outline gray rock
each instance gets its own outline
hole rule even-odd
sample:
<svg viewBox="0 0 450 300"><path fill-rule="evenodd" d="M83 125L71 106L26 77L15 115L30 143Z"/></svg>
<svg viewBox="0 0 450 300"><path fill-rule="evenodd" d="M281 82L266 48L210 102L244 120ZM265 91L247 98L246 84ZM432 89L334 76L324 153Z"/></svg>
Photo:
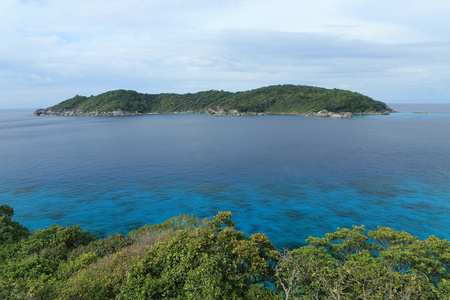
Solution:
<svg viewBox="0 0 450 300"><path fill-rule="evenodd" d="M118 110L113 110L112 113L113 116L123 116L124 114L124 112L120 109L116 109Z"/></svg>
<svg viewBox="0 0 450 300"><path fill-rule="evenodd" d="M39 109L35 111L34 114L36 116L46 115L45 114L46 110L44 109Z"/></svg>
<svg viewBox="0 0 450 300"><path fill-rule="evenodd" d="M329 116L332 118L351 118L353 117L352 113L348 112L343 112L339 113L333 113Z"/></svg>
<svg viewBox="0 0 450 300"><path fill-rule="evenodd" d="M328 111L326 110L322 110L318 112L313 114L313 116L320 117L329 117L330 115Z"/></svg>

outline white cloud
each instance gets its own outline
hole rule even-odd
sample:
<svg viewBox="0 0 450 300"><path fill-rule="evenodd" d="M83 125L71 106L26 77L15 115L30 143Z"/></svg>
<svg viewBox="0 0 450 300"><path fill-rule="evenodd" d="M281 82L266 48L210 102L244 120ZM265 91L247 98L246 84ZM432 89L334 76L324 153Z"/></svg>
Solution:
<svg viewBox="0 0 450 300"><path fill-rule="evenodd" d="M270 84L292 83L331 87L346 87L379 99L428 100L417 98L411 85L425 84L450 100L450 93L446 83L450 80L450 22L446 14L450 9L450 2L431 0L426 2L415 0L410 1L384 0L369 3L353 0L317 0L313 2L300 0L233 0L229 1L195 0L128 0L82 0L76 1L58 0L3 0L0 4L0 82L4 82L0 94L0 108L7 106L5 98L30 99L34 94L36 106L48 106L77 94L93 94L119 88L135 89L144 92L192 92L207 89L244 90Z"/></svg>

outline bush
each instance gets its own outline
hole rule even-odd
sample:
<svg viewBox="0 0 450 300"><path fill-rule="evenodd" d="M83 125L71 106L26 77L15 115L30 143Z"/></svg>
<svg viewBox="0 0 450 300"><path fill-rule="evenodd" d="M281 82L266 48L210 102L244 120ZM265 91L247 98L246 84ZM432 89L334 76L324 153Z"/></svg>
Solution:
<svg viewBox="0 0 450 300"><path fill-rule="evenodd" d="M47 229L37 231L27 238L10 239L0 250L0 299L165 299L169 298L186 299L287 299L450 299L450 242L434 236L421 240L405 232L398 232L386 227L381 227L367 233L364 226L339 229L333 233L328 233L322 238L309 237L307 246L280 254L264 234L255 234L249 237L236 230L230 212L221 212L209 221L196 219L194 215L180 215L163 223L143 227L130 233L130 237L118 234L96 241L90 233L82 230L77 226L63 227L54 225ZM11 218L3 214L0 218L7 224Z"/></svg>
<svg viewBox="0 0 450 300"><path fill-rule="evenodd" d="M202 228L191 230L180 230L179 234L171 239L154 245L132 271L129 276L123 294L129 299L145 298L156 299L172 298L195 299L203 298L210 299L239 299L245 297L252 285L271 279L274 273L272 265L277 259L278 254L265 235L257 234L245 239L244 233L234 230L234 222L230 221L231 213L222 211Z"/></svg>
<svg viewBox="0 0 450 300"><path fill-rule="evenodd" d="M86 245L82 245L72 250L68 256L68 259L71 260L75 259L81 255L90 252L94 253L99 258L103 257L107 255L115 253L126 247L131 245L134 241L132 239L123 235L123 234L116 233L112 235L105 239L100 239L96 241L91 242Z"/></svg>

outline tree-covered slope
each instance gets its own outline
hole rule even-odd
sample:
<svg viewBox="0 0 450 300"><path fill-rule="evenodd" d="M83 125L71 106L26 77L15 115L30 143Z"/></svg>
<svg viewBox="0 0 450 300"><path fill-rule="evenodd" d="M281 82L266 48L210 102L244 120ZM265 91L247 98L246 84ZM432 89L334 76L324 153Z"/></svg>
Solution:
<svg viewBox="0 0 450 300"><path fill-rule="evenodd" d="M181 215L159 224L147 225L132 231L126 236L117 233L107 238L96 240L91 232L82 230L78 225L65 227L56 225L32 232L12 219L14 212L8 205L0 205L0 299L204 299L375 299L450 299L450 241L432 236L422 240L409 234L382 227L367 232L364 226L342 228L321 238L310 237L305 241L310 244L290 251L277 251L266 235L259 232L249 236L237 230L229 212L221 212L209 219L199 219L192 215Z"/></svg>
<svg viewBox="0 0 450 300"><path fill-rule="evenodd" d="M353 112L351 113L390 111L389 107L384 103L358 93L344 90L292 85L277 85L236 93L214 90L195 93L181 94L145 94L127 90L110 91L96 96L87 97L78 95L49 108L59 110L72 110L77 109L87 112L99 110L101 112L119 110L135 113L190 111L199 111L220 107L226 110L235 110L242 112L301 113L316 112L322 110L337 112Z"/></svg>

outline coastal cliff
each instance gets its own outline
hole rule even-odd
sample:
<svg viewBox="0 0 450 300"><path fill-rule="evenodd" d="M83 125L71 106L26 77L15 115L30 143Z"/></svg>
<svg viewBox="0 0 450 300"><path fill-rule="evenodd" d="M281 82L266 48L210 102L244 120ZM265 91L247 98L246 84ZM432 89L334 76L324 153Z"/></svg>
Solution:
<svg viewBox="0 0 450 300"><path fill-rule="evenodd" d="M161 113L167 114L188 113L196 113L220 116L265 115L297 115L340 118L349 118L356 114L388 114L393 111L384 103L358 93L344 90L319 88L318 87L287 85L279 85L260 88L249 91L236 93L213 90L191 94L144 94L134 91L120 90L107 92L96 96L87 97L78 95L46 109L37 109L34 114L38 116L56 115L61 116L116 116Z"/></svg>

